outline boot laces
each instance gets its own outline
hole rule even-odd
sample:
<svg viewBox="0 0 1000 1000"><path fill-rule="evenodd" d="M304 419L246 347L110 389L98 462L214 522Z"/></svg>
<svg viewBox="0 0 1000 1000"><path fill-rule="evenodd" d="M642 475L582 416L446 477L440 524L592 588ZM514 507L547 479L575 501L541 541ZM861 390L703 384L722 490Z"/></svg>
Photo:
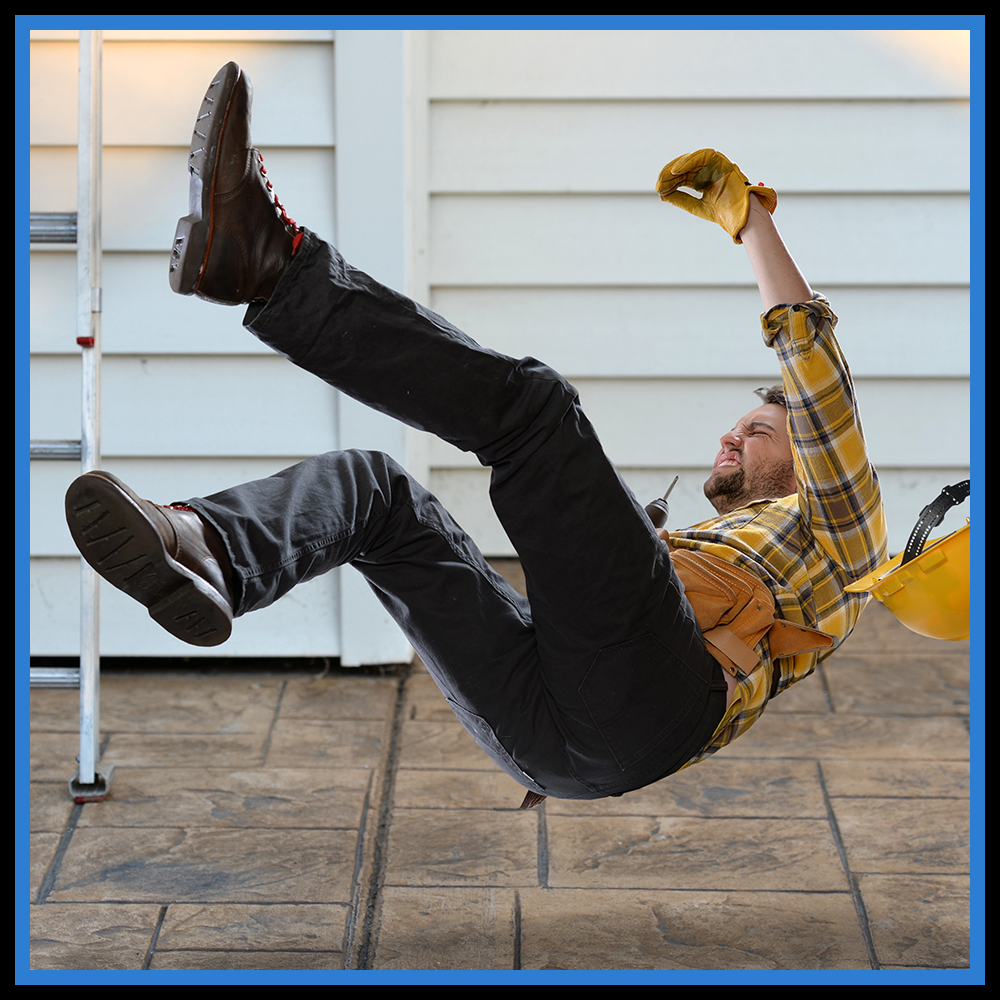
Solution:
<svg viewBox="0 0 1000 1000"><path fill-rule="evenodd" d="M272 182L267 176L267 172L263 162L263 155L258 150L258 166L272 200L284 224L290 228L293 232L292 255L296 252L303 237L303 231L287 213L274 191Z"/></svg>
<svg viewBox="0 0 1000 1000"><path fill-rule="evenodd" d="M276 195L274 191L272 182L268 179L266 169L263 163L263 156L258 151L258 162L260 173L264 178L268 191L270 194L283 222L290 227L297 233L299 228L293 219L289 217L284 207Z"/></svg>

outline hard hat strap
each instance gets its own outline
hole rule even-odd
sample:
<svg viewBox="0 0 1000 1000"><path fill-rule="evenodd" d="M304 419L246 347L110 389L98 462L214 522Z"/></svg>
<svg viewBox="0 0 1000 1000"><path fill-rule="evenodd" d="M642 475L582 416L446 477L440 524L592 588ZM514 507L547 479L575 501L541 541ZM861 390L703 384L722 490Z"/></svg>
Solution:
<svg viewBox="0 0 1000 1000"><path fill-rule="evenodd" d="M963 502L970 495L970 481L967 480L944 488L936 499L924 507L907 543L900 566L905 564L920 554L932 529L941 523L946 512L952 507Z"/></svg>

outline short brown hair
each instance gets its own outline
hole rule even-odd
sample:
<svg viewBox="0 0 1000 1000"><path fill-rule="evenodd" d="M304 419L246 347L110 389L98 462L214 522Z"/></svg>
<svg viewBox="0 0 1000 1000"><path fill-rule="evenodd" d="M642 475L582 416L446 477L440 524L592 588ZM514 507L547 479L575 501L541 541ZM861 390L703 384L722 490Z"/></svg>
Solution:
<svg viewBox="0 0 1000 1000"><path fill-rule="evenodd" d="M761 387L755 390L756 395L761 399L764 404L776 404L787 409L787 405L783 385L776 385L769 387Z"/></svg>

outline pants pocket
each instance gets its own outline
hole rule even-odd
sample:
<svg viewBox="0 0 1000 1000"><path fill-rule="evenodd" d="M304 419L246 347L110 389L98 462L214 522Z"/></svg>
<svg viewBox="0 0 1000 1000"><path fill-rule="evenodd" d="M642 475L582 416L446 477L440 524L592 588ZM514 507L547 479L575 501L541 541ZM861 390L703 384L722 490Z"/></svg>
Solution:
<svg viewBox="0 0 1000 1000"><path fill-rule="evenodd" d="M709 682L702 672L689 666L652 635L645 635L599 651L579 688L580 696L614 761L622 771L626 771L663 744L685 738L693 720L691 713L700 709L709 691Z"/></svg>

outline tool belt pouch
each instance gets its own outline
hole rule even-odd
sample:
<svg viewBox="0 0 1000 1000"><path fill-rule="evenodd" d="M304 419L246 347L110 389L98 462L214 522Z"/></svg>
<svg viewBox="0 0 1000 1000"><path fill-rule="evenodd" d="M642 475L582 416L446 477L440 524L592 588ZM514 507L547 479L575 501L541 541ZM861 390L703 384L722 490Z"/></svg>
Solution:
<svg viewBox="0 0 1000 1000"><path fill-rule="evenodd" d="M707 650L729 674L738 679L759 667L761 662L755 648L767 636L773 665L772 694L778 691L781 674L778 660L798 653L832 647L834 639L825 633L776 617L773 595L759 578L717 557L694 550L672 548L670 554L675 571L683 584L706 643Z"/></svg>

